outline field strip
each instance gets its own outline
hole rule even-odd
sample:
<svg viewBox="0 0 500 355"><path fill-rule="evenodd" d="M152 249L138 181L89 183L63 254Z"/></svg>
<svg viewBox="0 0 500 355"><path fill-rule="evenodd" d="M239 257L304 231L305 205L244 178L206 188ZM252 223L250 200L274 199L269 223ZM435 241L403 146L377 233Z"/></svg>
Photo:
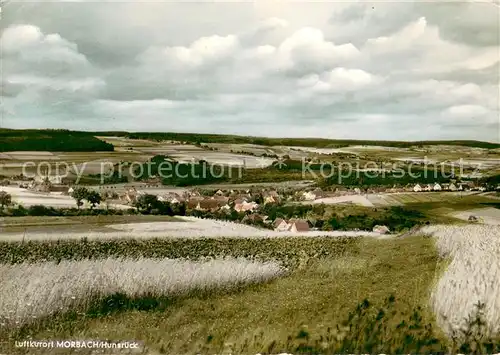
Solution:
<svg viewBox="0 0 500 355"><path fill-rule="evenodd" d="M450 336L466 326L466 321L475 311L475 304L480 302L485 304L484 313L484 319L491 335L500 335L500 228L494 226L480 225L458 226L446 226L427 226L420 231L435 236L439 253L444 257L450 257L451 261L443 275L438 281L431 295L430 302L436 316L438 323L446 334Z"/></svg>
<svg viewBox="0 0 500 355"><path fill-rule="evenodd" d="M459 219L467 221L470 215L482 218L482 223L492 225L500 225L500 209L494 208L482 208L480 209L475 209L466 211L458 212L451 214L451 216Z"/></svg>
<svg viewBox="0 0 500 355"><path fill-rule="evenodd" d="M206 261L194 261L174 259L149 259L127 260L110 258L103 260L63 261L59 263L50 262L30 264L0 265L0 278L2 286L0 290L0 326L20 326L38 318L41 318L75 309L81 310L89 307L92 302L121 292L132 299L146 296L175 296L195 290L207 290L268 281L285 274L286 270L275 262L256 262L241 258L214 259Z"/></svg>
<svg viewBox="0 0 500 355"><path fill-rule="evenodd" d="M351 203L367 207L374 207L373 203L366 197L361 195L348 195L344 196L332 197L322 198L312 201L302 201L303 204L332 204Z"/></svg>
<svg viewBox="0 0 500 355"><path fill-rule="evenodd" d="M86 238L90 240L101 240L125 238L130 239L171 238L222 238L226 237L241 238L320 237L324 236L331 237L370 237L382 239L394 238L394 235L382 235L378 233L366 231L321 231L295 232L278 232L237 223L208 219L201 219L193 217L179 217L182 221L128 223L124 224L110 224L105 227L115 230L117 232L60 232L4 233L0 234L0 240L7 241L51 240L66 239L77 239Z"/></svg>

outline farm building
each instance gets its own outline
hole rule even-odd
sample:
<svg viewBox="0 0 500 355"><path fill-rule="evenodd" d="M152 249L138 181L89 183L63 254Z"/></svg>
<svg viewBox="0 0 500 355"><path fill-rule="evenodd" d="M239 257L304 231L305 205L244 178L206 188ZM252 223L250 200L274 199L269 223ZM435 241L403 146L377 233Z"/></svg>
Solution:
<svg viewBox="0 0 500 355"><path fill-rule="evenodd" d="M288 230L292 232L305 232L310 230L308 222L304 220L290 220L289 223L289 228Z"/></svg>
<svg viewBox="0 0 500 355"><path fill-rule="evenodd" d="M273 224L275 232L276 231L284 231L288 230L288 224L286 220L279 218L277 218L274 222Z"/></svg>
<svg viewBox="0 0 500 355"><path fill-rule="evenodd" d="M306 220L296 219L291 219L287 221L283 219L279 218L274 221L273 225L275 231L282 232L288 231L293 232L302 232L309 231L310 229L308 222Z"/></svg>
<svg viewBox="0 0 500 355"><path fill-rule="evenodd" d="M304 200L308 201L312 201L316 199L324 197L324 192L320 189L316 189L313 191L308 191L303 193L302 196Z"/></svg>
<svg viewBox="0 0 500 355"><path fill-rule="evenodd" d="M373 227L373 232L379 233L381 234L385 234L390 233L389 227L381 225L377 225Z"/></svg>
<svg viewBox="0 0 500 355"><path fill-rule="evenodd" d="M264 198L264 204L280 203L280 198L279 194L275 191L268 191L270 192L265 192L263 196Z"/></svg>
<svg viewBox="0 0 500 355"><path fill-rule="evenodd" d="M211 211L215 211L224 206L225 205L223 202L213 199L202 199L204 200L199 200L196 205L195 209L203 211L207 211L207 210Z"/></svg>
<svg viewBox="0 0 500 355"><path fill-rule="evenodd" d="M259 205L257 203L253 202L246 202L246 201L242 203L238 203L234 205L234 209L238 212L254 211L254 210L258 208Z"/></svg>

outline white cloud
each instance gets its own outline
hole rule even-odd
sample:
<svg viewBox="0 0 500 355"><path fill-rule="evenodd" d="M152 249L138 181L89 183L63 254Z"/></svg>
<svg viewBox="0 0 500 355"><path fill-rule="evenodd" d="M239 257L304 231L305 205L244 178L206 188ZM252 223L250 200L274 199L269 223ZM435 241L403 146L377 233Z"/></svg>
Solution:
<svg viewBox="0 0 500 355"><path fill-rule="evenodd" d="M8 28L4 31L0 40L2 44L2 50L5 55L14 55L19 60L31 63L39 63L44 61L48 61L56 63L63 63L81 65L87 65L87 58L78 52L77 45L64 39L58 34L52 34L44 35L38 27L30 25L16 25Z"/></svg>
<svg viewBox="0 0 500 355"><path fill-rule="evenodd" d="M216 131L223 133L394 139L464 138L498 140L499 89L498 80L499 46L492 33L498 33L498 21L494 21L492 5L484 13L483 4L448 3L444 4L333 3L327 4L305 3L285 8L272 4L225 4L137 3L108 3L98 7L93 4L29 4L8 12L2 37L3 61L3 106L17 116L7 115L4 124L13 125L21 121L55 126L70 125L95 129L96 121L101 129ZM481 16L466 19L469 10Z"/></svg>

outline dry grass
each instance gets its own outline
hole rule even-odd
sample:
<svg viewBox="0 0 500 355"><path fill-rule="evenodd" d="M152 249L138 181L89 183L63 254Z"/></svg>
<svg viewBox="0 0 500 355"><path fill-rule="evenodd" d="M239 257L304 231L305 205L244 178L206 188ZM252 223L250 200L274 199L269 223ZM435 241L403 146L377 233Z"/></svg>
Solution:
<svg viewBox="0 0 500 355"><path fill-rule="evenodd" d="M449 336L453 335L465 326L469 316L474 315L475 305L480 302L485 304L484 319L491 335L500 334L500 230L497 226L475 225L467 226L431 226L424 228L423 232L435 235L437 240L437 246L441 256L451 258L450 263L442 276L439 280L431 297L431 304L436 314L438 323Z"/></svg>
<svg viewBox="0 0 500 355"><path fill-rule="evenodd" d="M99 318L78 317L67 322L59 320L25 334L23 340L29 335L36 339L73 339L80 338L132 339L144 341L149 350L170 354L195 354L202 347L209 347L201 353L222 353L228 343L237 347L249 341L245 354L268 353L267 346L274 341L282 345L290 334L294 334L302 328L313 334L324 334L329 327L335 327L362 299L367 298L376 305L381 305L388 294L393 293L398 300L398 311L410 311L413 307L428 304L429 289L435 276L435 270L438 260L432 238L410 237L402 239L385 240L363 239L358 255L334 256L320 259L312 257L287 277L279 278L272 282L243 289L236 293L218 293L203 297L196 296L179 299L161 312L150 312L131 310ZM432 313L424 311L424 322L432 321ZM207 344L207 338L213 339Z"/></svg>
<svg viewBox="0 0 500 355"><path fill-rule="evenodd" d="M283 275L286 270L276 263L270 262L263 263L250 261L242 258L236 259L229 258L216 260L198 261L171 259L151 259L123 260L111 258L103 260L65 261L58 264L51 262L30 264L0 265L0 324L4 327L22 326L33 320L72 310L86 310L94 301L117 294L122 294L130 298L151 297L168 297L180 295L196 290L206 290L232 287L236 285L264 282Z"/></svg>

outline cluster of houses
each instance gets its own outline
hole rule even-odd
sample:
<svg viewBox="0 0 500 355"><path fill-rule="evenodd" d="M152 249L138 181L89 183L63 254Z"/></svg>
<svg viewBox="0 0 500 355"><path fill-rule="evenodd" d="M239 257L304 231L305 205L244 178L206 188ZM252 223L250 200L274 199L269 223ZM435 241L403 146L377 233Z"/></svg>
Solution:
<svg viewBox="0 0 500 355"><path fill-rule="evenodd" d="M172 204L185 203L188 208L203 211L229 210L233 209L238 212L256 211L259 207L259 203L255 202L255 196L248 190L243 193L232 190L226 193L219 189L213 196L204 196L197 191L193 190L182 193L174 192L163 193L158 195L158 200L164 202L168 202ZM147 193L147 190L138 190L135 188L130 188L119 196L120 201L126 203L131 204L135 202L139 196ZM275 191L264 191L262 194L262 204L276 203L280 203L280 195Z"/></svg>
<svg viewBox="0 0 500 355"><path fill-rule="evenodd" d="M332 191L327 192L317 188L313 190L301 192L297 199L307 201L312 201L323 198L362 194L398 193L411 192L449 191L486 191L486 187L476 185L472 182L463 182L459 183L441 183L408 185L404 187L399 187L395 186L391 187L373 187L365 189L355 188L339 187Z"/></svg>
<svg viewBox="0 0 500 355"><path fill-rule="evenodd" d="M412 190L415 192L443 191L473 191L475 190L480 191L484 191L487 189L483 186L475 186L473 183L470 182L466 183L452 183L446 184L448 183L440 184L438 183L422 185L418 184L415 185Z"/></svg>

